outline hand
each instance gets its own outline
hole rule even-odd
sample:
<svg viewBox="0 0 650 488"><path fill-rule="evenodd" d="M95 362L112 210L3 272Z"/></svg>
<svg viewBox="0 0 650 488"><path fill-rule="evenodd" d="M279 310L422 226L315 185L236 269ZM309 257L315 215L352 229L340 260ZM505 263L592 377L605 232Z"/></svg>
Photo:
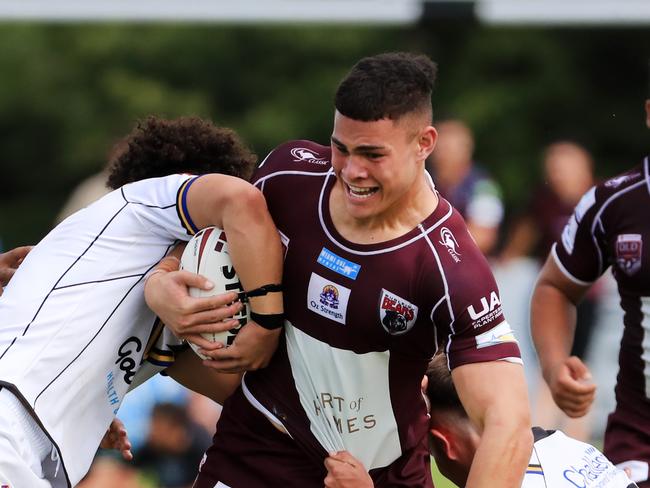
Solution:
<svg viewBox="0 0 650 488"><path fill-rule="evenodd" d="M260 326L253 321L249 321L246 325L242 327L236 336L232 345L227 348L215 348L207 349L201 348L198 352L212 358L203 362L204 365L224 373L237 373L259 369L267 366L277 346L282 329L268 330Z"/></svg>
<svg viewBox="0 0 650 488"><path fill-rule="evenodd" d="M119 419L114 418L108 430L105 434L99 446L104 449L114 449L120 451L124 460L131 461L133 457L131 450L131 444L128 438L128 435L123 423Z"/></svg>
<svg viewBox="0 0 650 488"><path fill-rule="evenodd" d="M327 488L372 488L374 485L370 476L361 462L355 458L348 451L332 452L324 462L328 472L323 484Z"/></svg>
<svg viewBox="0 0 650 488"><path fill-rule="evenodd" d="M0 296L2 293L2 287L6 286L8 282L9 282L15 271L23 261L25 257L31 250L33 246L23 246L11 250L5 253L0 254Z"/></svg>
<svg viewBox="0 0 650 488"><path fill-rule="evenodd" d="M188 287L196 287L207 291L213 287L212 283L202 276L186 271L156 272L150 276L145 284L145 298L148 305L173 332L177 336L194 343L203 348L210 350L223 347L222 343L215 343L208 341L199 334L203 333L227 331L238 325L238 321L230 318L239 312L243 305L234 301L238 298L236 292L231 292L203 298L197 298L189 296Z"/></svg>
<svg viewBox="0 0 650 488"><path fill-rule="evenodd" d="M557 405L570 417L575 418L584 416L588 411L595 398L596 386L591 379L591 375L589 370L583 362L576 356L571 356L551 370L547 380L553 397Z"/></svg>

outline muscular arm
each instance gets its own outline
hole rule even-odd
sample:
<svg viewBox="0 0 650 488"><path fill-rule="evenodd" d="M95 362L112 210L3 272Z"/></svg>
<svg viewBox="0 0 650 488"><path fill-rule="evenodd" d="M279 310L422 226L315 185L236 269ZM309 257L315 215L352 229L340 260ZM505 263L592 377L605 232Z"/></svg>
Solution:
<svg viewBox="0 0 650 488"><path fill-rule="evenodd" d="M188 212L197 228L202 228L213 225L225 230L229 244L230 255L244 290L250 290L267 284L282 283L282 249L278 233L269 213L263 196L259 190L243 180L225 175L211 174L198 178L190 187L187 197ZM197 280L196 275L176 271L168 274L160 273L152 275L145 285L145 296L149 305L177 335L183 335L190 326L195 333L199 331L196 326L205 323L206 313L225 303L216 302L217 297L198 299L192 299L187 295L186 286L205 286L205 280ZM267 364L277 346L280 330L268 330L250 321L239 333L233 345L227 348L204 351L214 360L204 363L221 371L233 372L260 368ZM262 314L275 314L283 312L282 293L271 293L266 296L251 298L251 311ZM228 330L233 325L224 322L211 324L200 332ZM212 321L223 320L223 314L214 314ZM238 311L233 308L229 316Z"/></svg>
<svg viewBox="0 0 650 488"><path fill-rule="evenodd" d="M526 386L522 366L504 361L464 364L452 370L452 377L462 403L471 419L478 428L482 436L472 464L466 486L468 488L492 487L509 488L520 488L525 470L529 460L533 444Z"/></svg>
<svg viewBox="0 0 650 488"><path fill-rule="evenodd" d="M560 271L553 257L549 256L541 272L533 293L531 305L531 331L544 377L550 388L554 398L559 407L572 417L579 417L587 412L595 394L595 386L589 381L590 375L585 365L576 357L569 356L574 337L576 318L576 306L589 287L579 285L571 281Z"/></svg>

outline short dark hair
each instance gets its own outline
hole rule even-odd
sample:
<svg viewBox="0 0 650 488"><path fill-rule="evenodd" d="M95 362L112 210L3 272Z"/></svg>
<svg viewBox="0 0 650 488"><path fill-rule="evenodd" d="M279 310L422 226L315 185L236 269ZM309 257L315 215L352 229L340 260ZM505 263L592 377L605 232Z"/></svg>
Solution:
<svg viewBox="0 0 650 488"><path fill-rule="evenodd" d="M406 114L418 112L427 113L431 118L431 95L437 72L436 64L424 55L418 55L411 53L395 52L381 54L364 58L357 62L340 84L335 95L335 107L343 116L362 121L375 121L385 118L396 120Z"/></svg>
<svg viewBox="0 0 650 488"><path fill-rule="evenodd" d="M447 356L443 353L438 353L433 357L428 366L426 373L428 380L427 390L426 393L430 401L431 411L451 411L466 417L466 413L459 398L451 377L447 362Z"/></svg>
<svg viewBox="0 0 650 488"><path fill-rule="evenodd" d="M248 180L252 174L257 158L241 141L235 132L230 129L216 126L211 122L197 117L185 117L169 120L151 116L136 125L132 132L119 142L112 156L109 160L107 186L114 190L128 183L145 179L179 173L203 174L210 173L219 173L233 176Z"/></svg>

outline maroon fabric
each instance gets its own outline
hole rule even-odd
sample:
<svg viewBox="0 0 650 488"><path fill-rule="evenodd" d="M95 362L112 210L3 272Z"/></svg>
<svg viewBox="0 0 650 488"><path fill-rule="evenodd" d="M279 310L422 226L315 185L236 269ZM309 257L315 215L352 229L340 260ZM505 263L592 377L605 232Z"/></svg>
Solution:
<svg viewBox="0 0 650 488"><path fill-rule="evenodd" d="M650 178L648 174L648 159L643 164L596 187L593 204L582 208L571 217L574 221L575 235L574 248L570 249L572 233L567 229L563 238L556 244L555 249L561 264L573 277L586 282L594 281L610 266L617 282L624 316L624 329L619 355L619 371L616 388L617 408L610 417L605 440L605 455L616 462L632 459L650 462L650 401L647 396L644 369L647 363L642 359L644 331L642 323L641 297L650 297Z"/></svg>
<svg viewBox="0 0 650 488"><path fill-rule="evenodd" d="M254 179L265 194L270 212L287 245L283 280L286 319L294 326L310 336L331 346L360 354L372 351L390 351L388 378L393 414L397 422L402 456L386 468L372 470L379 486L428 487L432 485L428 457L424 443L428 420L419 385L428 363L437 346L448 347L452 367L472 362L487 361L520 355L515 342L508 342L477 348L476 336L504 322L496 285L486 260L477 248L459 214L443 198L435 211L414 230L392 241L368 245L353 244L338 234L329 216L328 198L335 181L329 161L330 149L307 141L297 141L280 146L263 162ZM294 382L285 342L282 341L268 368L246 374L245 382L255 398L286 425L303 457L312 465L314 473L320 471L326 453L311 432L307 416L301 405ZM342 324L315 312L309 306L308 286L314 273L336 287L351 289ZM320 264L318 258L324 248L346 261L361 266L355 279ZM343 419L340 428L354 429L371 428L382 419L364 418ZM219 427L234 418L232 402L224 407L225 416ZM232 435L246 427L232 424ZM403 301L395 306L391 299L394 295ZM403 334L394 334L401 327L408 327ZM288 474L281 482L290 483Z"/></svg>

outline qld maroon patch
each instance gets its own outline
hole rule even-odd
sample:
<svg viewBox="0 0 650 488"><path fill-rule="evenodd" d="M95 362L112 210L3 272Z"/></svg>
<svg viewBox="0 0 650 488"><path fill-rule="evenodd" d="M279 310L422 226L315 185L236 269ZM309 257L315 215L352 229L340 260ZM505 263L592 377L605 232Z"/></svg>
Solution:
<svg viewBox="0 0 650 488"><path fill-rule="evenodd" d="M629 276L633 275L640 270L642 262L642 238L640 234L622 234L617 236L616 247L616 261L618 266L623 272Z"/></svg>

